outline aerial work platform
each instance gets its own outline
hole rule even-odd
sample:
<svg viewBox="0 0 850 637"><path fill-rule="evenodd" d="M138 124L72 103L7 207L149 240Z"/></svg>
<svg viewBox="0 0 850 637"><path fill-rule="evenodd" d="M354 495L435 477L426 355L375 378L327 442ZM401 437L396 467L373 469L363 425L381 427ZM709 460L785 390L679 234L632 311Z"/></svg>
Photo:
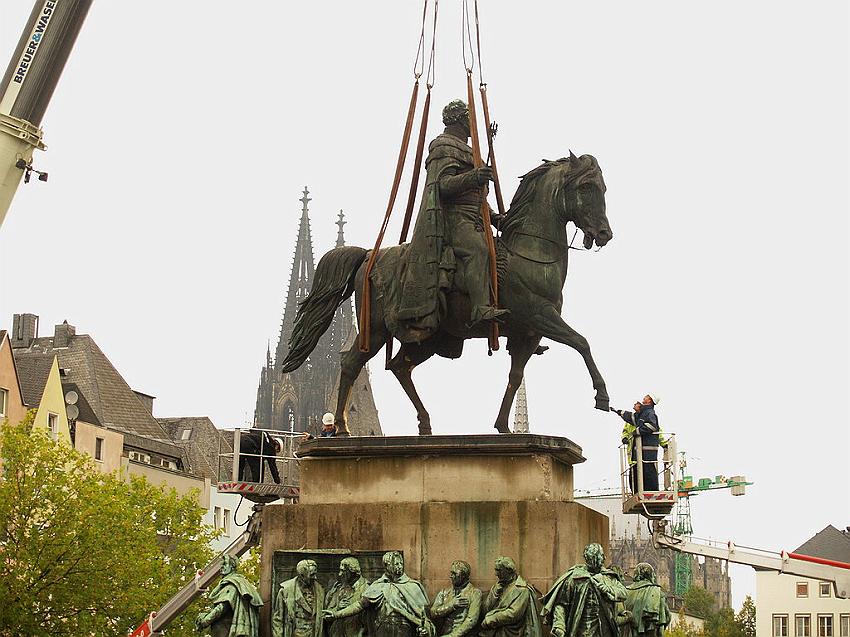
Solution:
<svg viewBox="0 0 850 637"><path fill-rule="evenodd" d="M641 440L639 436L633 440L632 445L624 444L620 446L621 488L624 514L639 514L650 519L662 519L671 512L677 500L679 488L676 439L674 434L669 436L663 447L661 470L658 469L658 460L644 461ZM644 489L644 470L658 472L658 484L661 488L657 491L648 491Z"/></svg>
<svg viewBox="0 0 850 637"><path fill-rule="evenodd" d="M279 500L289 503L297 502L301 492L297 485L299 472L296 452L305 435L300 432L263 429L251 427L223 430L232 436L232 451L219 445L219 476L228 476L216 484L218 492L240 495L253 502L263 504Z"/></svg>

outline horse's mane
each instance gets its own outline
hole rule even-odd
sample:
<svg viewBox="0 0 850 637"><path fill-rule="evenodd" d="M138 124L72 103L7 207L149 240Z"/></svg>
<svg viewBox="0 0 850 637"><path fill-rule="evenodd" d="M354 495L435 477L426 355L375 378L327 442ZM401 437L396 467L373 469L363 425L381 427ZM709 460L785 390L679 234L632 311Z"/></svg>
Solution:
<svg viewBox="0 0 850 637"><path fill-rule="evenodd" d="M512 199L508 210L500 230L509 233L517 222L521 220L529 210L529 205L535 200L541 179L550 169L560 166L570 166L570 158L562 158L552 161L544 159L542 164L520 177L520 183Z"/></svg>
<svg viewBox="0 0 850 637"><path fill-rule="evenodd" d="M598 183L604 192L604 186L598 164L592 155L583 155L579 157L572 156L552 161L544 159L542 164L523 175L500 228L502 232L510 234L533 209L532 203L537 200L541 186L544 181L543 177L555 169L559 174L550 192L543 193L549 200L536 203L552 207L558 199L565 188L580 181L590 180Z"/></svg>

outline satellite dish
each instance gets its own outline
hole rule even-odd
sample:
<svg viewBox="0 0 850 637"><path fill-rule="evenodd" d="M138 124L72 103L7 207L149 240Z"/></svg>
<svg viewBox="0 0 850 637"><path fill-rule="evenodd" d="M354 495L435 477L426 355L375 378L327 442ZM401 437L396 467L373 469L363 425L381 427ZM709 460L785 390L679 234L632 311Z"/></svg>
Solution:
<svg viewBox="0 0 850 637"><path fill-rule="evenodd" d="M78 401L78 395L76 391L71 390L66 393L64 398L67 405L75 405Z"/></svg>
<svg viewBox="0 0 850 637"><path fill-rule="evenodd" d="M77 419L79 415L79 411L78 407L74 404L69 404L66 408L66 412L68 419L73 421Z"/></svg>

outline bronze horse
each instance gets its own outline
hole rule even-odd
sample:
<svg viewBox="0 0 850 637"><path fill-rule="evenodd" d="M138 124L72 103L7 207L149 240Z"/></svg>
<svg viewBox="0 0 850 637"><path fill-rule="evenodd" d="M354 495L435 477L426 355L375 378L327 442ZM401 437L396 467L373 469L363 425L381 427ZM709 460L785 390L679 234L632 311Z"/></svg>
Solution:
<svg viewBox="0 0 850 637"><path fill-rule="evenodd" d="M494 427L501 433L510 433L508 422L510 409L530 357L537 352L542 336L570 346L583 356L595 390L596 409L608 411L609 399L604 381L592 357L587 340L564 322L560 315L568 258L567 222L573 222L584 234L584 248L606 245L613 236L605 212L605 185L596 159L588 154L576 158L571 152L570 157L545 163L524 175L501 225L502 235L498 241L499 305L511 311L499 332L506 337L511 360L508 383ZM360 308L367 249L347 246L328 251L318 263L312 291L299 307L288 352L281 371L290 373L304 363L331 322L337 307L356 291L358 312ZM342 354L340 382L335 416L338 436L350 435L346 420L346 409L351 389L362 368L391 338L399 267L406 251L406 244L382 250L372 275L370 349L361 353L358 341ZM431 434L430 417L414 386L411 375L413 368L436 354L452 358L459 357L464 339L486 338L489 326L485 324L469 330L463 317L469 317L468 298L460 292L448 293L445 314L438 332L419 343L404 343L388 365L416 408L421 436Z"/></svg>

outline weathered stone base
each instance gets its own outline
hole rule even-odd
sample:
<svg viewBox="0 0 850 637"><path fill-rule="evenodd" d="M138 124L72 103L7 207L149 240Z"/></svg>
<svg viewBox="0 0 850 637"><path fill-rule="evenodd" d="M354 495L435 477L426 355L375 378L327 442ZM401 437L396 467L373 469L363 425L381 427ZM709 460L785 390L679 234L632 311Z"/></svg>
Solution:
<svg viewBox="0 0 850 637"><path fill-rule="evenodd" d="M528 501L488 502L282 505L266 507L263 520L263 539L261 592L265 600L269 598L271 564L274 550L348 549L353 551L400 550L404 553L407 574L423 582L430 596L448 585L448 571L452 560L463 559L471 564L473 582L486 589L495 583L493 560L500 555L513 556L526 580L544 592L557 576L570 565L580 562L583 549L589 542L599 542L607 551L608 537L608 518L576 502Z"/></svg>
<svg viewBox="0 0 850 637"><path fill-rule="evenodd" d="M269 505L264 509L260 591L265 601L262 628L268 628L275 551L312 552L327 562L348 551L365 554L393 550L403 551L407 575L422 581L431 599L438 591L450 585L448 574L451 562L460 558L470 563L472 582L485 591L495 583L494 561L500 554L514 558L523 577L543 593L566 568L582 561L582 551L589 542L597 542L608 548L608 517L572 500L572 465L584 461L579 447L565 438L530 435L505 436L437 436L429 437L324 439L301 445L301 503L293 505ZM284 572L299 556L289 555L278 564L290 564L275 574L278 580L295 575ZM326 563L324 573L332 576ZM381 573L367 574L372 579Z"/></svg>

